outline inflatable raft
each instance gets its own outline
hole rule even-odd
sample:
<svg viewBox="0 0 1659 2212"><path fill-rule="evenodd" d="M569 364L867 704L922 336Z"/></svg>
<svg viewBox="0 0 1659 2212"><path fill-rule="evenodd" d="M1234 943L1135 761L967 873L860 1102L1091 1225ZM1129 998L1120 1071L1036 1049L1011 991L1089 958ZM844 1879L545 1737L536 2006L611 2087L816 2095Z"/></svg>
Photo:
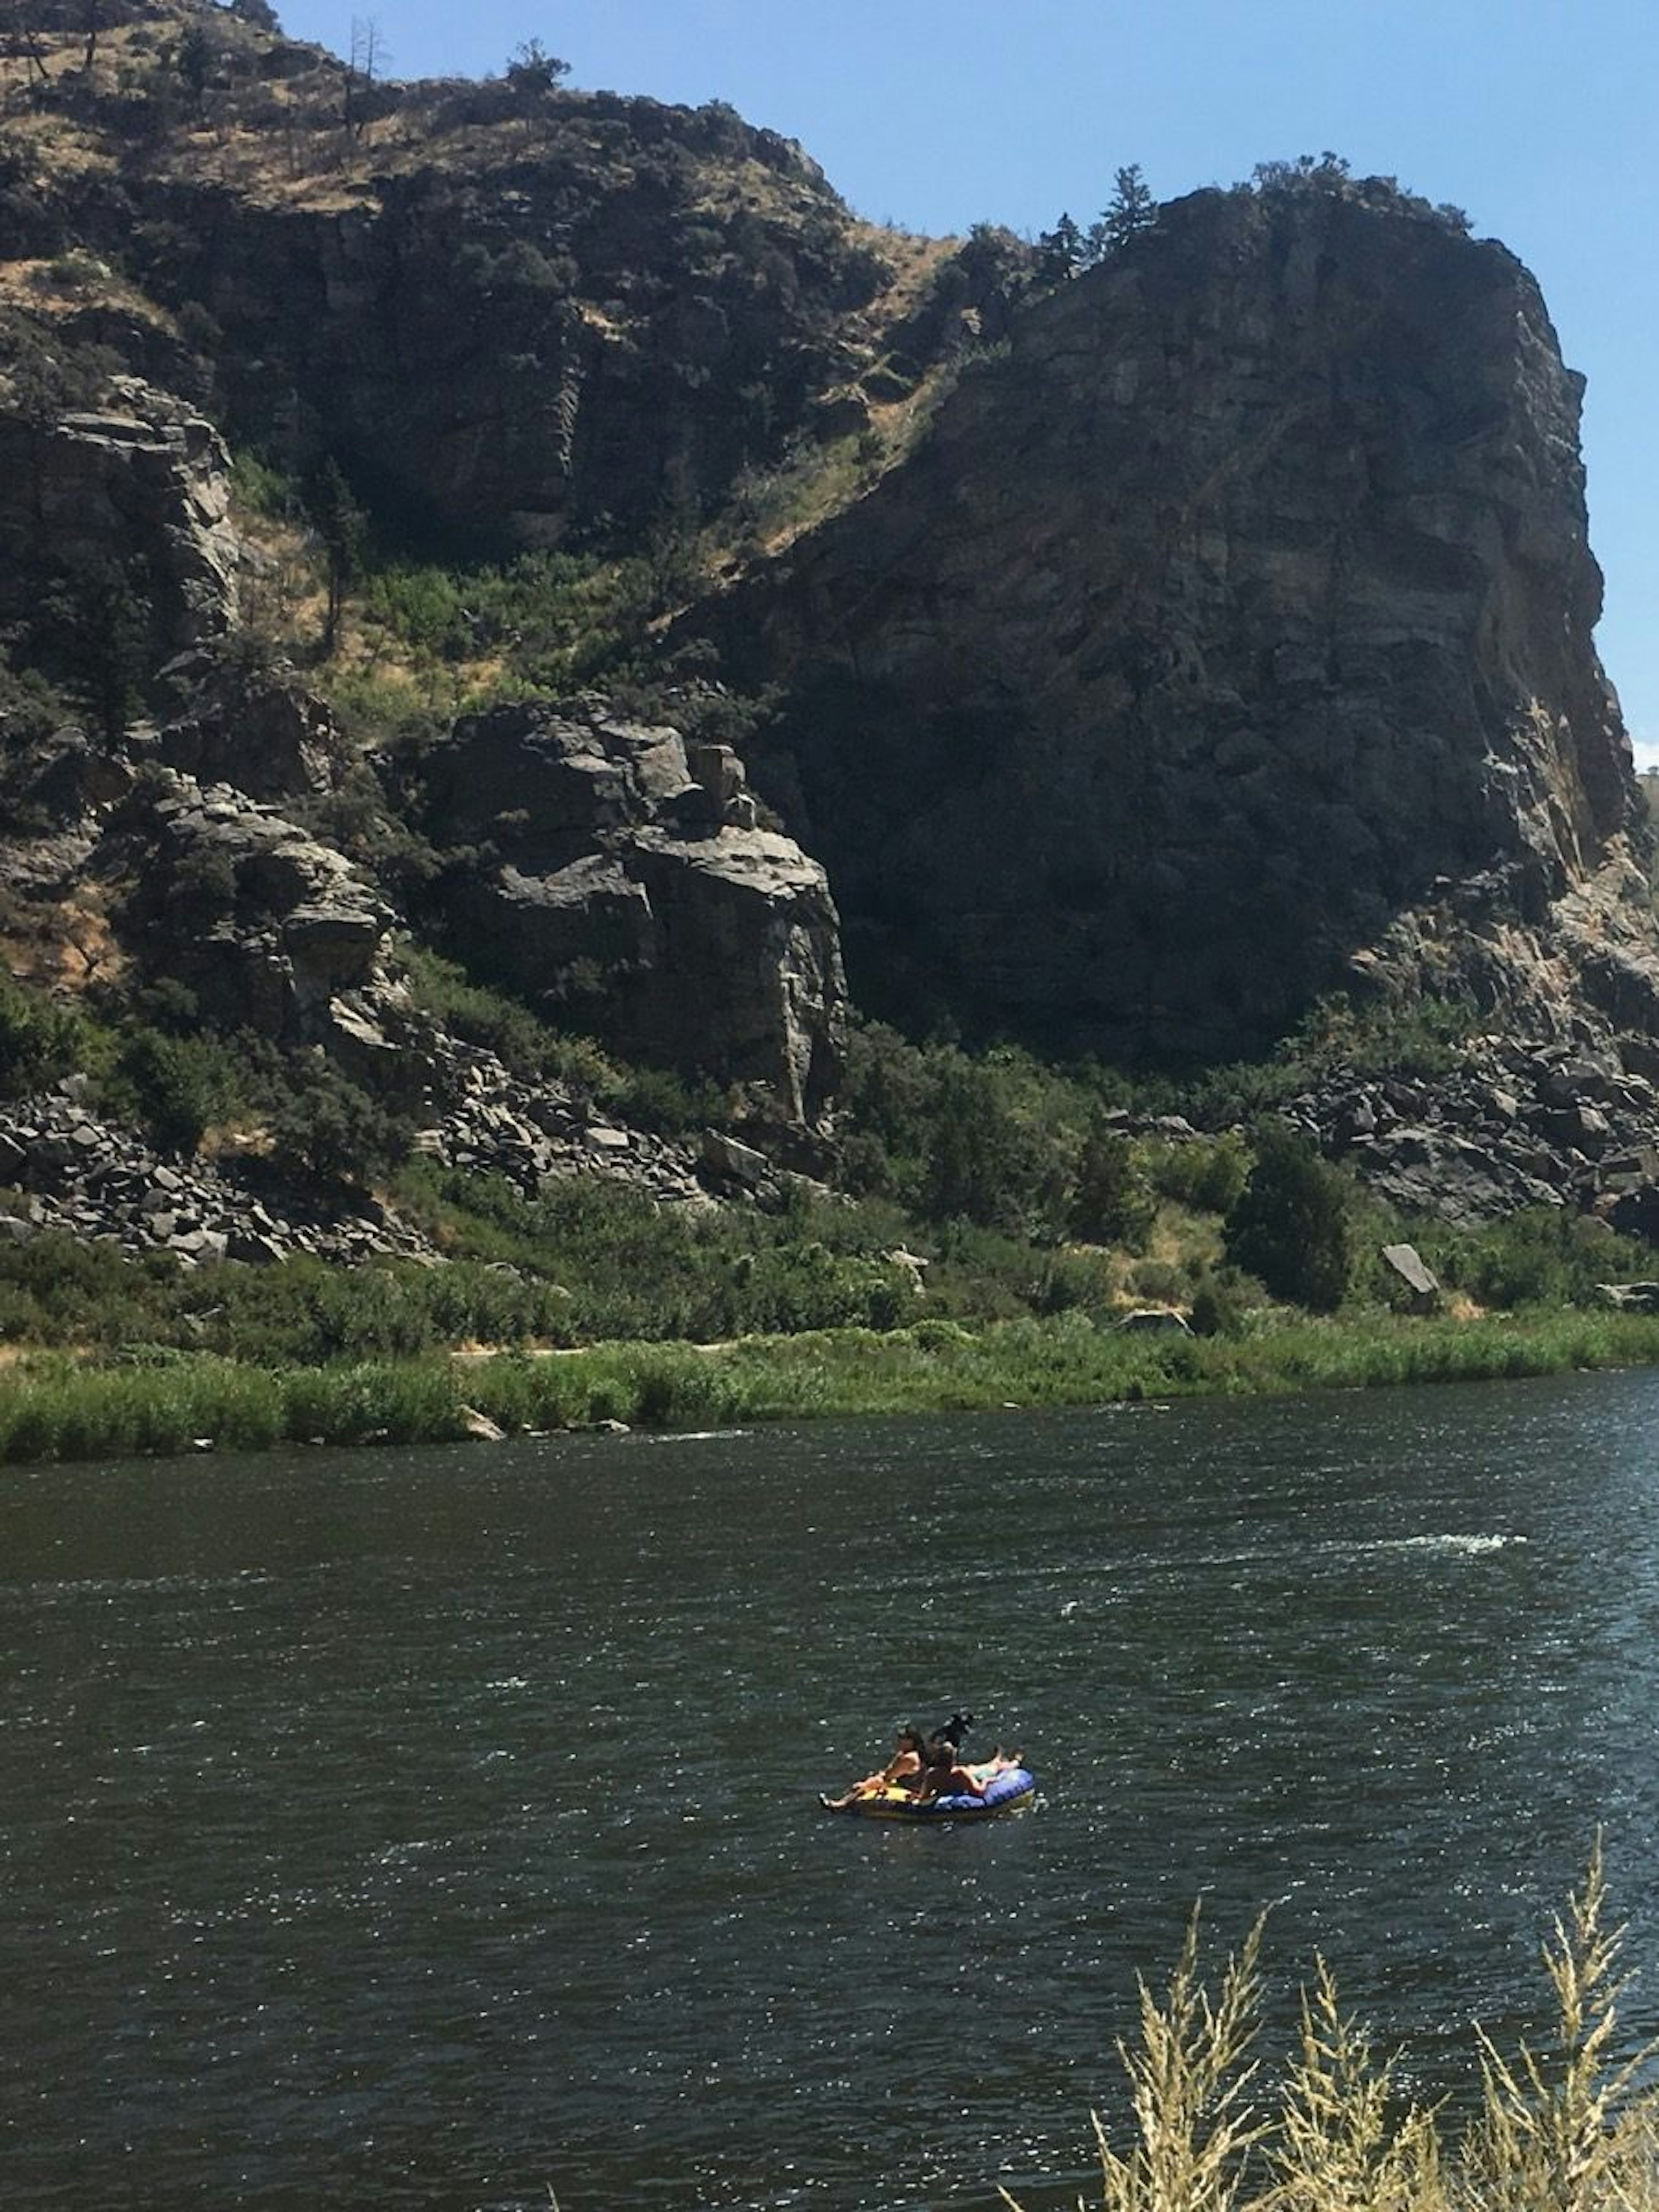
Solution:
<svg viewBox="0 0 1659 2212"><path fill-rule="evenodd" d="M844 1810L859 1817L923 1824L944 1820L969 1820L988 1818L1024 1808L1035 1796L1036 1781L1030 1771L1022 1766L1006 1768L988 1783L982 1798L964 1793L937 1796L921 1805L910 1793L891 1786L854 1800Z"/></svg>

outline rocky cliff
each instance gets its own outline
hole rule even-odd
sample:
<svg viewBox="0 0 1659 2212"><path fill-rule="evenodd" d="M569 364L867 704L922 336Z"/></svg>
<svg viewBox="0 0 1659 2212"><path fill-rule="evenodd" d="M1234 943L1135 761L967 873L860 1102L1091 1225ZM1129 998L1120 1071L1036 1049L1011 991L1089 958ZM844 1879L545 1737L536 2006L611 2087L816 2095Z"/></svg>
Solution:
<svg viewBox="0 0 1659 2212"><path fill-rule="evenodd" d="M532 70L480 82L395 83L259 27L256 14L174 0L105 0L89 66L79 17L45 37L46 75L0 60L19 108L0 154L0 266L37 272L80 256L79 335L113 349L131 368L210 390L222 428L301 470L326 452L388 516L484 547L557 542L572 529L625 531L705 510L738 477L838 421L899 310L878 232L853 217L805 153L718 103L693 111L605 92L570 92ZM44 285L56 324L70 310Z"/></svg>
<svg viewBox="0 0 1659 2212"><path fill-rule="evenodd" d="M1577 385L1525 269L1391 185L1323 170L1188 198L1069 282L1005 233L916 241L860 223L801 150L732 114L575 90L522 64L489 83L397 85L280 37L259 4L53 0L0 57L0 935L14 973L87 992L163 1060L188 1024L270 1063L334 1070L398 1110L434 1159L507 1176L624 1172L659 1198L784 1186L735 1139L677 1147L604 1119L592 1095L452 1030L416 987L425 937L550 1023L640 1064L714 1079L749 1135L815 1171L833 1157L849 996L872 1009L1120 1062L1205 1063L1260 1050L1337 988L1362 1001L1456 997L1509 1041L1432 1093L1326 1084L1296 1115L1398 1196L1449 1190L1470 1217L1546 1197L1596 1206L1640 1195L1659 1137L1659 963L1629 748L1592 643L1601 582L1586 543ZM91 1101L76 1093L9 1128L28 1188L82 1224ZM282 1247L280 1227L202 1184L181 1234ZM1598 1071L1581 1113L1562 1069Z"/></svg>
<svg viewBox="0 0 1659 2212"><path fill-rule="evenodd" d="M757 773L828 866L854 936L854 988L898 966L923 1000L945 999L977 1020L1116 1056L1220 1058L1261 1047L1371 948L1392 948L1400 981L1419 910L1455 900L1487 1001L1539 998L1565 896L1626 861L1637 825L1628 743L1592 643L1601 580L1586 544L1577 380L1565 368L1536 285L1510 253L1392 194L1308 191L1203 192L1176 204L1112 261L1027 308L1003 353L969 369L912 460L726 604L719 623L737 666L787 684L790 700ZM1624 988L1652 1000L1651 925L1634 874L1616 896L1635 960Z"/></svg>

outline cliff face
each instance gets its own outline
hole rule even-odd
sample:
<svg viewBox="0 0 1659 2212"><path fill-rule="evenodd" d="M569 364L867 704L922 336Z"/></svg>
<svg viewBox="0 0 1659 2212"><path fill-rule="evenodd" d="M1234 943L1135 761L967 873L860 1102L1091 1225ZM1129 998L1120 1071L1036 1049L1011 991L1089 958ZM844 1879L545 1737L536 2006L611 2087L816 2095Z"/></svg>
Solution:
<svg viewBox="0 0 1659 2212"><path fill-rule="evenodd" d="M1578 400L1534 281L1508 252L1404 210L1324 192L1206 193L1176 204L1112 263L1039 301L1016 322L1006 353L970 369L915 459L721 610L720 628L740 666L791 687L774 748L750 763L828 866L856 949L852 988L901 961L917 991L1037 1034L1114 1053L1228 1055L1267 1040L1414 909L1478 882L1468 917L1535 927L1625 846L1636 805L1626 739L1591 641L1601 581L1586 545Z"/></svg>
<svg viewBox="0 0 1659 2212"><path fill-rule="evenodd" d="M890 270L870 228L854 217L801 149L717 103L695 111L604 92L572 92L524 72L479 83L382 82L197 0L108 0L92 66L74 25L45 40L46 76L25 82L16 57L0 64L15 125L0 152L0 270L90 252L118 281L94 336L149 378L169 349L180 373L210 386L222 428L301 471L326 452L389 517L493 548L556 544L572 527L623 529L696 513L817 428L878 350Z"/></svg>
<svg viewBox="0 0 1659 2212"><path fill-rule="evenodd" d="M562 1027L742 1089L752 1127L830 1136L852 999L1115 1060L1217 1060L1270 1043L1323 991L1465 993L1532 1054L1460 1109L1501 1203L1536 1185L1583 1194L1636 1138L1551 1122L1559 1054L1604 1048L1613 1107L1646 1116L1659 971L1630 751L1591 643L1601 583L1586 544L1577 390L1527 271L1390 187L1329 176L1179 202L1091 272L1042 292L1032 251L983 227L956 250L861 225L799 149L732 114L568 89L526 70L484 83L386 84L204 0L112 0L94 14L52 0L35 37L0 57L0 907L47 945L73 927L131 996L179 985L209 1026L330 1060L447 1123L464 1077L476 1107L450 1152L476 1164L489 1071L422 1012L398 939L426 932ZM442 562L407 604L351 599L351 535L327 463L365 510L383 581L411 546ZM1382 1097L1353 1140L1415 1148L1421 1103ZM515 1158L586 1140L519 1105ZM511 596L483 561L567 542L570 560L516 563ZM1318 1099L1303 1118L1338 1149L1352 1117ZM1550 1183L1547 1145L1578 1161Z"/></svg>
<svg viewBox="0 0 1659 2212"><path fill-rule="evenodd" d="M426 100L435 157L378 176L344 206L284 208L194 182L161 203L169 226L145 279L164 300L199 302L230 343L222 381L232 416L269 447L325 445L345 457L358 480L410 518L473 531L481 543L554 544L574 522L638 522L720 493L746 463L763 464L808 422L812 402L845 371L843 353L823 335L832 316L867 302L882 275L811 164L774 135L603 94L562 102L555 114L516 113L498 88L471 88ZM477 110L503 128L484 175L451 167L453 138ZM751 184L711 210L706 201L709 170L724 166Z"/></svg>
<svg viewBox="0 0 1659 2212"><path fill-rule="evenodd" d="M143 636L133 642L137 657L157 659L226 632L234 624L240 546L229 523L225 450L214 428L172 398L131 377L118 377L101 406L33 419L0 413L0 615L27 630L42 621L43 586L103 575L103 599L109 597L108 574L126 571L134 580L146 611ZM107 611L94 597L81 625L82 658L88 657L91 630L108 629Z"/></svg>

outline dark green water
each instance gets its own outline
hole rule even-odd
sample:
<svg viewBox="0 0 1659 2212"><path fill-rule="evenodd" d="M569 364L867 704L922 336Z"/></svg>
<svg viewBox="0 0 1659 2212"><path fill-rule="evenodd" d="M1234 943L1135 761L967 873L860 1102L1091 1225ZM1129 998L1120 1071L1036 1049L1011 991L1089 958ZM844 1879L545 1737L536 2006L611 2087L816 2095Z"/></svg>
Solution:
<svg viewBox="0 0 1659 2212"><path fill-rule="evenodd" d="M1224 1407L826 1426L689 1439L629 1438L0 1474L0 2189L9 2207L612 2207L991 2205L999 2177L1035 2204L1071 2202L1089 2175L1089 2107L1114 2101L1113 2039L1131 2022L1135 1970L1163 1977L1194 1897L1224 1944L1268 1904L1271 2002L1282 2022L1316 1947L1426 2091L1468 2081L1474 2014L1506 2038L1542 2012L1537 1945L1601 1824L1640 1984L1626 2015L1632 2040L1659 2021L1659 1375ZM1046 1802L1031 1816L954 1832L898 1830L820 1815L813 1793L865 1768L896 1721L961 1701L1031 1756Z"/></svg>

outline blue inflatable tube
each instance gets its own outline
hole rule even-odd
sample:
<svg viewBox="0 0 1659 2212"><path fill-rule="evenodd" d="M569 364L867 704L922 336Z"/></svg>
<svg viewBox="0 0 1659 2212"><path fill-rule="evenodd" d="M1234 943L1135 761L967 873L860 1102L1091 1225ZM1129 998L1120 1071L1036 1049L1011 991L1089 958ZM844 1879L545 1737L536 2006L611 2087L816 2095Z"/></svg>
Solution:
<svg viewBox="0 0 1659 2212"><path fill-rule="evenodd" d="M937 1796L922 1804L903 1790L889 1787L855 1799L843 1809L862 1818L927 1823L939 1820L968 1820L988 1818L1024 1808L1033 1798L1036 1789L1035 1777L1024 1767L1007 1767L989 1781L982 1798L967 1793Z"/></svg>

